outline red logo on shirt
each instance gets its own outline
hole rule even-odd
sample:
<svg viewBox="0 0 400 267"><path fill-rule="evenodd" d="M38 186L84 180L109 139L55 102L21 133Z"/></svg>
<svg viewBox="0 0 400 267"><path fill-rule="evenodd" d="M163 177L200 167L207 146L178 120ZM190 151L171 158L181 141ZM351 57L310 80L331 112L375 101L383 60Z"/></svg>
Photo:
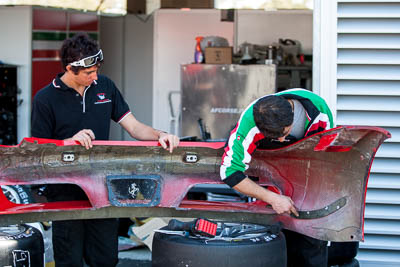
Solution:
<svg viewBox="0 0 400 267"><path fill-rule="evenodd" d="M111 102L111 100L107 98L106 99L106 94L104 93L98 93L97 96L99 99L94 103L97 104L102 104L106 103Z"/></svg>

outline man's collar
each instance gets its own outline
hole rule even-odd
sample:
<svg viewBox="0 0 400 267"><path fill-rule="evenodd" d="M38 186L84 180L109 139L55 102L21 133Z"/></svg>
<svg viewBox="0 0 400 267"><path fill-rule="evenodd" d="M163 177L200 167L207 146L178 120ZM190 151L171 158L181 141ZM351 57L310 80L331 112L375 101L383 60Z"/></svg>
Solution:
<svg viewBox="0 0 400 267"><path fill-rule="evenodd" d="M64 72L57 74L57 76L53 80L52 84L55 88L59 89L64 90L72 89L62 82L61 78L64 74L66 72Z"/></svg>
<svg viewBox="0 0 400 267"><path fill-rule="evenodd" d="M54 87L63 90L74 90L74 89L67 86L61 79L65 72L61 72L63 73L56 74L58 75L53 79L52 84ZM93 85L97 85L97 81L95 79L92 84L92 85L87 86L89 87Z"/></svg>

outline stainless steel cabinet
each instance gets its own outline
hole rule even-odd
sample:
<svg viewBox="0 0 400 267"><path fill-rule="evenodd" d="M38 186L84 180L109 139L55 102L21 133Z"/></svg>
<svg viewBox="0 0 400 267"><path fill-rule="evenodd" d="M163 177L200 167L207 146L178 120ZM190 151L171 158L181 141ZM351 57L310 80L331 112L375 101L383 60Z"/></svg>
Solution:
<svg viewBox="0 0 400 267"><path fill-rule="evenodd" d="M239 118L242 111L254 100L264 95L274 93L276 86L276 68L274 64L266 65L237 65L233 64L225 65L199 64L186 64L181 66L181 136L196 136L200 139L208 139L215 140L226 139L230 131L235 125ZM210 136L203 136L200 128L200 124L204 127L204 131L210 132Z"/></svg>

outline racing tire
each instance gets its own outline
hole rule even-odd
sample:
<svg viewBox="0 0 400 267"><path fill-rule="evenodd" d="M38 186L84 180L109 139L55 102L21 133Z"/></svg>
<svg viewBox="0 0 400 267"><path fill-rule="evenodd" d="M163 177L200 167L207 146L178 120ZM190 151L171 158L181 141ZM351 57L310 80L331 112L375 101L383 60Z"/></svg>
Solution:
<svg viewBox="0 0 400 267"><path fill-rule="evenodd" d="M9 201L18 204L25 204L34 203L34 199L32 195L32 193L29 187L28 186L20 185L2 185L1 188L4 194Z"/></svg>
<svg viewBox="0 0 400 267"><path fill-rule="evenodd" d="M285 267L287 263L286 244L285 237L281 231L271 239L271 233L266 232L256 238L231 240L232 241L218 240L208 241L202 238L174 235L157 232L153 236L152 251L152 267L182 267L186 266L197 267L237 267L250 266L254 267L269 266L281 266Z"/></svg>
<svg viewBox="0 0 400 267"><path fill-rule="evenodd" d="M350 264L356 256L358 252L359 244L359 242L331 242L330 246L328 248L328 266L337 266L335 265L342 266L354 266L352 265L347 265L345 264ZM356 266L358 265L353 265Z"/></svg>
<svg viewBox="0 0 400 267"><path fill-rule="evenodd" d="M41 232L34 227L24 224L19 225L15 225L3 227L0 227L0 247L2 248L0 251L0 266L44 266L44 247L43 238Z"/></svg>

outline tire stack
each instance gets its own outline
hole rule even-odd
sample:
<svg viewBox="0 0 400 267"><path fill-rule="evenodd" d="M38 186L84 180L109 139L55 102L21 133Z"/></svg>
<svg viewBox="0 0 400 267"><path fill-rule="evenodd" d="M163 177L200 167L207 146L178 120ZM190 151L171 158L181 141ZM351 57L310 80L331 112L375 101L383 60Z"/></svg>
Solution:
<svg viewBox="0 0 400 267"><path fill-rule="evenodd" d="M19 225L15 225L0 227L0 266L44 266L44 247L42 234L39 230L31 226L24 224Z"/></svg>
<svg viewBox="0 0 400 267"><path fill-rule="evenodd" d="M0 266L17 266L26 267L30 266L39 267L44 266L44 243L42 234L40 230L32 226L25 224L18 224L20 225L0 226ZM33 203L33 198L29 187L21 185L9 185L7 186L1 186L2 193L4 194L9 201L18 204L24 204Z"/></svg>
<svg viewBox="0 0 400 267"><path fill-rule="evenodd" d="M237 267L250 266L254 267L261 266L286 266L287 262L286 257L286 245L285 238L282 232L275 234L265 231L257 236L250 238L242 238L212 239L202 238L194 236L182 236L171 234L156 232L153 239L152 248L152 267L176 266L205 267ZM161 229L169 229L165 227Z"/></svg>
<svg viewBox="0 0 400 267"><path fill-rule="evenodd" d="M176 223L172 223L172 219L168 225L162 228L154 234L152 245L152 267L162 267L166 266L183 267L235 267L250 266L254 267L271 266L287 266L287 262L286 243L284 235L280 230L269 228L266 226L251 224L227 223L234 227L238 227L244 229L253 229L252 233L257 235L249 236L250 231L243 230L243 235L217 234L212 237L206 237L194 234L190 227L177 229ZM358 251L359 242L332 242L328 249L328 266L333 267L359 267L359 264L355 257ZM218 233L224 233L221 229ZM219 225L218 229L224 228ZM258 229L255 233L254 229Z"/></svg>
<svg viewBox="0 0 400 267"><path fill-rule="evenodd" d="M34 203L34 201L31 190L30 190L29 186L21 185L5 185L1 186L1 191L2 189L3 193L9 201L18 204L23 204Z"/></svg>

